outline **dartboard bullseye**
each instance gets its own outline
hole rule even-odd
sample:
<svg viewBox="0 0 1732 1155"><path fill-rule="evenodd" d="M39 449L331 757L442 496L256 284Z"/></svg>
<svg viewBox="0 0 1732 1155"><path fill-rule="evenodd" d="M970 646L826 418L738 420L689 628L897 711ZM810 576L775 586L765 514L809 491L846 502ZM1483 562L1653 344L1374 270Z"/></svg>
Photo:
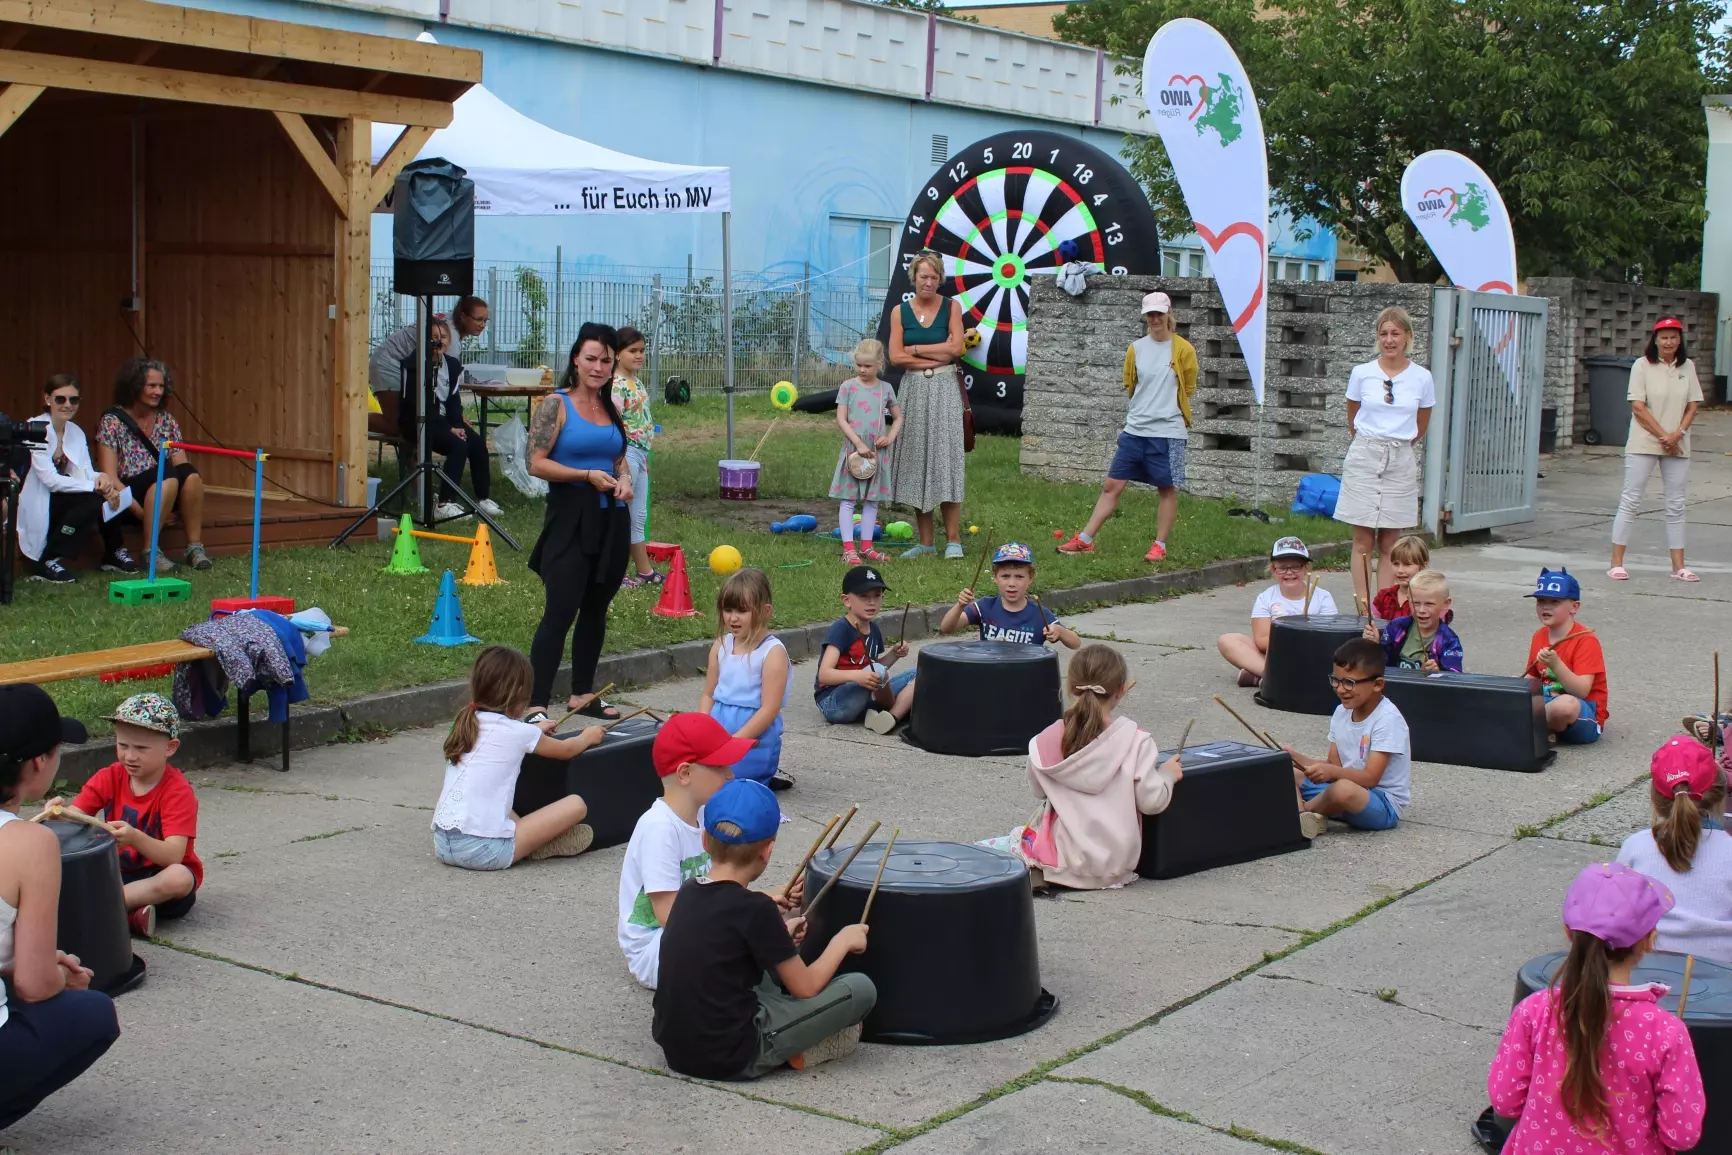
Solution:
<svg viewBox="0 0 1732 1155"><path fill-rule="evenodd" d="M1091 261L1116 275L1156 274L1159 270L1159 244L1152 212L1142 189L1115 159L1081 140L1051 131L1007 132L977 142L953 155L921 189L906 220L877 336L888 342L891 310L912 295L906 272L907 261L924 249L939 254L945 269L944 293L961 303L966 327L978 333L979 341L966 349L959 366L979 431L1020 432L1023 376L1027 358L1027 318L1031 277L1056 275L1071 260ZM899 382L899 370L886 375Z"/></svg>

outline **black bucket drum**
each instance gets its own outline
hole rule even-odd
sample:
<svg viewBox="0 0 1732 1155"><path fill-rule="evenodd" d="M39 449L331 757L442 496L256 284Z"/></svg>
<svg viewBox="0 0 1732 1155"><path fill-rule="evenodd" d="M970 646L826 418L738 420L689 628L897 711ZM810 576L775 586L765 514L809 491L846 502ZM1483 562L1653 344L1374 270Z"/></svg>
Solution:
<svg viewBox="0 0 1732 1155"><path fill-rule="evenodd" d="M1255 700L1267 708L1285 711L1330 716L1340 702L1328 679L1333 671L1333 654L1343 643L1361 637L1367 620L1362 617L1314 614L1273 617L1264 673Z"/></svg>
<svg viewBox="0 0 1732 1155"><path fill-rule="evenodd" d="M1058 656L1050 647L1015 642L966 640L929 644L919 651L917 686L907 740L933 753L973 756L1025 754L1030 740L1062 715Z"/></svg>
<svg viewBox="0 0 1732 1155"><path fill-rule="evenodd" d="M82 965L93 971L90 987L114 994L137 985L144 978L144 962L133 954L116 843L111 835L82 823L51 819L45 823L60 839L61 875L57 937L57 949L78 957Z"/></svg>
<svg viewBox="0 0 1732 1155"><path fill-rule="evenodd" d="M594 830L594 850L627 843L639 817L662 795L661 781L653 766L652 749L659 724L648 716L623 720L607 732L601 743L571 759L557 760L530 754L523 759L512 808L520 816L538 810L565 796L575 794L584 798L589 811L584 820ZM568 738L585 727L568 724L566 732L555 736ZM601 723L591 718L584 726Z"/></svg>

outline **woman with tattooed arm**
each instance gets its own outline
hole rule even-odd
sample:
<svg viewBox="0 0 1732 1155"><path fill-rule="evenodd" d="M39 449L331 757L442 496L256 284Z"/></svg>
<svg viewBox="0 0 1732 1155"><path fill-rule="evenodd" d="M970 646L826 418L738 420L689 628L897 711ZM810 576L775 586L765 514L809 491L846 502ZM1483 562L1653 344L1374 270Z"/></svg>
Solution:
<svg viewBox="0 0 1732 1155"><path fill-rule="evenodd" d="M529 473L549 481L547 516L528 563L545 584L545 609L529 650L535 678L527 722L547 718L553 682L569 631L572 663L570 707L592 717L615 718L617 710L590 692L605 639L608 606L621 586L629 553L631 481L625 460L627 434L611 393L617 341L616 331L608 325L587 322L580 328L559 388L538 404L529 429Z"/></svg>

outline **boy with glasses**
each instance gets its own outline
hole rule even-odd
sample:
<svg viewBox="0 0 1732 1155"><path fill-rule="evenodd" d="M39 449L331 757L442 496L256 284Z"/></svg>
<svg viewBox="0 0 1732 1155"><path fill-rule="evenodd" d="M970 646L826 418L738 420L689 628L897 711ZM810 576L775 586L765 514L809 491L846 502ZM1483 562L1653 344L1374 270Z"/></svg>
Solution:
<svg viewBox="0 0 1732 1155"><path fill-rule="evenodd" d="M1232 633L1219 636L1217 645L1221 655L1240 671L1238 683L1241 687L1258 687L1265 667L1273 618L1302 614L1335 615L1338 611L1332 595L1321 587L1312 592L1307 608L1307 591L1311 569L1309 549L1299 537L1287 536L1277 540L1272 547L1270 569L1276 583L1259 594L1251 610L1251 634Z"/></svg>
<svg viewBox="0 0 1732 1155"><path fill-rule="evenodd" d="M1293 761L1303 835L1313 839L1326 830L1328 817L1335 817L1360 830L1388 830L1397 826L1402 810L1411 803L1411 766L1409 729L1401 713L1384 695L1385 652L1377 643L1360 637L1343 644L1334 652L1330 681L1341 703L1332 716L1329 732L1330 746L1324 759L1314 759L1284 745Z"/></svg>

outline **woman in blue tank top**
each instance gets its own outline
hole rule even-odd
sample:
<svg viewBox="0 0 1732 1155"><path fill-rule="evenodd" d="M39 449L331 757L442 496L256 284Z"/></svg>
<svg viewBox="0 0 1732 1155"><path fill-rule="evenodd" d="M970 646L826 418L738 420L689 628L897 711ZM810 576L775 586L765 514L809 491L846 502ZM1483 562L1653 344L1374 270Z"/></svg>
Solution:
<svg viewBox="0 0 1732 1155"><path fill-rule="evenodd" d="M534 675L529 721L545 717L566 635L571 633L571 707L593 717L617 718L618 710L590 695L605 637L608 606L622 584L629 551L631 482L625 463L626 431L610 394L618 336L611 326L586 322L574 342L560 387L538 405L528 434L529 473L549 481L547 516L528 565L544 581L545 609L529 649Z"/></svg>

